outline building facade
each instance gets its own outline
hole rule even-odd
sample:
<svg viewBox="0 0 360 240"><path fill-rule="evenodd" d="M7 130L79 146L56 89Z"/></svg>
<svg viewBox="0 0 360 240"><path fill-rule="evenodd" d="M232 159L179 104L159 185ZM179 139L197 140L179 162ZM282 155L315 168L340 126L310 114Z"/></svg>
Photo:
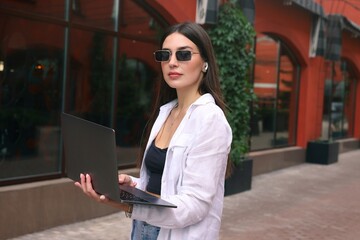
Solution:
<svg viewBox="0 0 360 240"><path fill-rule="evenodd" d="M78 196L70 183L66 179L66 161L63 157L60 130L60 113L64 111L115 129L117 145L119 169L124 171L134 167L142 134L153 100L152 96L159 83L160 68L153 60L153 52L159 48L158 41L164 29L171 24L184 21L195 21L206 24L216 24L216 12L223 1L203 0L101 0L84 1L78 0L2 0L0 7L0 204L6 204L8 198L13 198L14 205L7 210L9 214L26 215L34 220L31 224L6 218L7 214L2 214L0 232L4 233L5 238L106 214L113 210L95 206ZM304 162L307 142L318 139L341 141L341 151L348 151L359 147L360 131L360 3L354 0L333 1L291 0L262 0L250 1L240 0L240 5L253 23L257 34L255 51L256 58L251 79L257 99L252 105L251 138L251 151L249 155L254 159L254 175L290 166ZM71 210L72 204L80 201L93 210L79 209L80 217ZM63 214L54 211L49 213L48 208L55 208ZM72 200L67 199L68 194L76 195ZM45 215L45 221L38 220L40 215ZM40 191L42 196L34 196ZM53 205L47 205L51 200Z"/></svg>
<svg viewBox="0 0 360 240"><path fill-rule="evenodd" d="M307 142L314 140L334 140L340 143L340 151L346 151L359 147L360 130L359 121L360 117L359 96L359 56L360 39L359 14L359 4L354 1L332 1L276 0L270 1L258 0L254 2L256 7L255 22L255 29L257 33L256 48L256 59L254 69L254 91L258 98L254 105L254 112L251 125L252 127L251 156L262 161L254 162L254 173L263 173L272 169L290 166L304 161Z"/></svg>

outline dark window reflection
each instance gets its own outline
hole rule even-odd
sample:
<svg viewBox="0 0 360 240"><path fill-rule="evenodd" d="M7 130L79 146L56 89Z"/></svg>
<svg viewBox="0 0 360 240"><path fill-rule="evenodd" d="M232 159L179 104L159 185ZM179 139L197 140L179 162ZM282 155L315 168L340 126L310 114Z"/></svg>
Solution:
<svg viewBox="0 0 360 240"><path fill-rule="evenodd" d="M69 66L69 77L66 88L67 98L66 96L65 110L70 113L105 126L111 126L111 116L113 88L113 78L112 74L114 66L113 59L114 59L113 42L114 37L100 33L74 29L72 30L70 43Z"/></svg>
<svg viewBox="0 0 360 240"><path fill-rule="evenodd" d="M0 55L0 176L0 180L11 179L15 177L34 176L59 172L61 167L59 156L59 114L61 103L61 91L63 72L63 49L61 48L63 39L63 27L51 26L51 32L43 33L39 29L50 29L48 24L7 17L7 24L4 28L4 33ZM11 27L18 25L24 26L20 29Z"/></svg>
<svg viewBox="0 0 360 240"><path fill-rule="evenodd" d="M118 136L118 140L117 142L119 146L138 146L142 131L148 119L149 112L151 109L151 105L153 97L154 80L155 72L145 65L145 64L134 59L127 59L124 57L120 63L120 71L118 83L118 105L116 119L117 117Z"/></svg>
<svg viewBox="0 0 360 240"><path fill-rule="evenodd" d="M72 0L71 12L72 14L72 21L79 24L111 30L115 30L116 25L116 21L118 17L119 3L120 0L103 0L99 1L79 0Z"/></svg>
<svg viewBox="0 0 360 240"><path fill-rule="evenodd" d="M158 43L164 27L156 20L156 16L149 15L148 9L141 7L131 0L121 1L120 11L120 27L118 74L116 93L117 93L115 122L117 138L118 160L120 166L134 165L138 156L140 143L142 139L144 128L147 122L152 106L154 98L154 90L158 84L157 78L159 74L159 64L154 61L153 56L153 52L159 48Z"/></svg>
<svg viewBox="0 0 360 240"><path fill-rule="evenodd" d="M116 135L119 167L134 166L136 161L143 130L146 124L153 100L153 92L158 82L157 78L160 73L159 64L153 61L153 53L158 47L158 40L163 29L167 24L161 16L144 1L123 0L87 1L82 0L60 1L32 0L34 1L19 0L13 1L5 0L0 3L1 14L0 19L1 32L0 37L0 185L57 177L67 173L61 171L66 164L62 162L61 153L59 115L63 111L115 129ZM70 2L69 8L65 9L65 2ZM70 16L68 20L63 17Z"/></svg>
<svg viewBox="0 0 360 240"><path fill-rule="evenodd" d="M0 8L8 8L14 10L18 10L22 11L26 13L48 16L56 18L63 19L65 15L65 0L51 0L53 1L47 0L1 0L0 3Z"/></svg>
<svg viewBox="0 0 360 240"><path fill-rule="evenodd" d="M116 137L119 153L118 157L120 165L134 164L138 153L138 148L142 139L143 132L150 113L153 98L154 82L155 72L144 63L134 59L128 59L124 55L120 62L119 70L118 89L118 105L116 113Z"/></svg>
<svg viewBox="0 0 360 240"><path fill-rule="evenodd" d="M327 78L325 79L324 98L323 112L322 133L322 139L339 139L353 136L355 105L355 98L356 82L350 63L343 59L341 62L327 62Z"/></svg>
<svg viewBox="0 0 360 240"><path fill-rule="evenodd" d="M297 97L298 91L297 87L298 81L298 67L295 63L289 51L281 42L266 35L259 35L257 39L255 72L254 85L254 91L257 96L257 101L254 102L253 111L253 115L251 123L252 134L251 143L251 149L254 150L293 145L295 144L295 130L297 114Z"/></svg>

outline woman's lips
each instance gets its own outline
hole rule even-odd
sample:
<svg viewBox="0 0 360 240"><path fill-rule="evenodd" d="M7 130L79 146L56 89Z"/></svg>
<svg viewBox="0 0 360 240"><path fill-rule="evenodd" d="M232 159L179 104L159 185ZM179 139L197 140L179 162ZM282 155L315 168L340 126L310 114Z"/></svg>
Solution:
<svg viewBox="0 0 360 240"><path fill-rule="evenodd" d="M168 76L172 79L180 78L179 77L183 74L181 74L177 72L169 72Z"/></svg>

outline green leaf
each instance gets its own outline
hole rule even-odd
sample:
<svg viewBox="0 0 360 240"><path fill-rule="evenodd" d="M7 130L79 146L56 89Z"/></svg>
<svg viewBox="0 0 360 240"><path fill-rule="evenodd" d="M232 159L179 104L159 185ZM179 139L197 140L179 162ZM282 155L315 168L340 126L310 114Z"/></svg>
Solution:
<svg viewBox="0 0 360 240"><path fill-rule="evenodd" d="M236 1L230 1L220 6L218 22L214 27L209 30L209 34L212 40L218 65L219 65L221 84L221 88L223 92L225 100L229 108L227 115L228 120L233 132L233 141L230 156L234 163L237 164L243 159L249 150L250 124L250 102L256 98L249 80L251 67L255 58L254 50L254 44L255 32L253 27L246 19L241 11L236 5Z"/></svg>

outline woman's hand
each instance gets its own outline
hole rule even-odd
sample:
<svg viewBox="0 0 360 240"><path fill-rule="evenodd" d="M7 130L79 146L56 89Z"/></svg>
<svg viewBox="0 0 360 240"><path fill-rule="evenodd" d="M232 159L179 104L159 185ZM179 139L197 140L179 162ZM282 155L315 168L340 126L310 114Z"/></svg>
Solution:
<svg viewBox="0 0 360 240"><path fill-rule="evenodd" d="M75 182L75 186L79 187L88 197L92 198L97 201L99 202L103 201L105 196L97 194L93 188L90 175L88 174L80 174L80 180L79 182Z"/></svg>
<svg viewBox="0 0 360 240"><path fill-rule="evenodd" d="M132 179L129 175L125 174L120 174L118 177L119 184L124 185L128 185L132 187L135 187L136 186L136 182L132 181Z"/></svg>
<svg viewBox="0 0 360 240"><path fill-rule="evenodd" d="M93 188L91 181L91 176L88 174L80 174L80 180L79 182L75 182L75 186L79 187L87 196L98 202L103 203L108 205L119 209L123 211L128 211L129 209L129 204L122 204L111 200L104 195L99 195ZM131 182L131 178L128 176L128 179L129 177ZM120 180L120 175L119 177L119 182Z"/></svg>

